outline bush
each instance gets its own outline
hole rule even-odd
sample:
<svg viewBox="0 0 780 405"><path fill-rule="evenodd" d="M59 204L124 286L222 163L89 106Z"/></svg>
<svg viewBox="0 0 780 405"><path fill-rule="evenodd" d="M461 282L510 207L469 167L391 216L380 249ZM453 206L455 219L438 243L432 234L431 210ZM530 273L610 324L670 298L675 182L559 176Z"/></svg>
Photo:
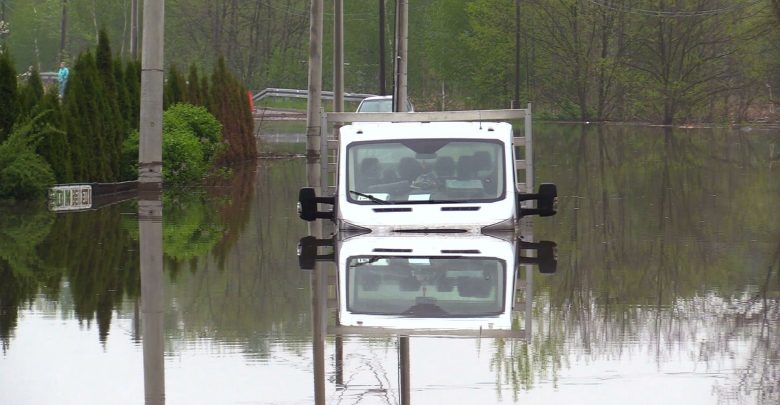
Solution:
<svg viewBox="0 0 780 405"><path fill-rule="evenodd" d="M6 141L0 144L0 199L12 198L25 199L40 197L44 197L47 188L55 183L55 177L51 166L39 155L35 153L35 148L41 137L39 130L36 126L36 118L14 128Z"/></svg>
<svg viewBox="0 0 780 405"><path fill-rule="evenodd" d="M221 124L205 108L180 103L174 105L163 114L163 138L162 142L163 172L163 180L167 183L178 185L191 183L201 180L207 173L224 147L221 141ZM127 179L137 178L138 168L138 156L139 132L134 130L122 145L122 178Z"/></svg>

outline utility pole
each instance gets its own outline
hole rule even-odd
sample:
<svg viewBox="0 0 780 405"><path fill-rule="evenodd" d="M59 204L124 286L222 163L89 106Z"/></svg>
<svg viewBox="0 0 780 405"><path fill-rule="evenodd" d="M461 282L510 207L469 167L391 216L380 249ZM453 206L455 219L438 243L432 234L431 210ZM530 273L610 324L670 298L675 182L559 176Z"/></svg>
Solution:
<svg viewBox="0 0 780 405"><path fill-rule="evenodd" d="M396 19L396 36L395 75L394 104L393 112L403 112L407 111L407 68L408 60L407 56L408 38L408 0L397 0Z"/></svg>
<svg viewBox="0 0 780 405"><path fill-rule="evenodd" d="M514 71L515 79L514 97L511 108L519 108L520 88L520 0L515 0L515 73Z"/></svg>
<svg viewBox="0 0 780 405"><path fill-rule="evenodd" d="M334 47L333 90L334 94L333 103L333 112L344 112L344 35L343 12L343 0L334 0Z"/></svg>
<svg viewBox="0 0 780 405"><path fill-rule="evenodd" d="M384 0L379 0L379 95L387 95L386 84L386 73L385 71L386 65L385 56L386 58L385 41L385 4Z"/></svg>
<svg viewBox="0 0 780 405"><path fill-rule="evenodd" d="M67 0L62 0L62 6L61 29L61 35L60 52L60 56L61 62L65 57L65 53L67 30Z"/></svg>
<svg viewBox="0 0 780 405"><path fill-rule="evenodd" d="M163 86L164 4L164 0L144 1L143 17L144 21L142 44L141 104L140 109L139 175L139 188L152 190L161 188L162 184L162 118Z"/></svg>
<svg viewBox="0 0 780 405"><path fill-rule="evenodd" d="M310 13L309 69L308 74L307 124L307 180L309 185L321 185L320 161L321 157L320 149L321 145L321 103L322 81L323 15L323 0L311 0Z"/></svg>
<svg viewBox="0 0 780 405"><path fill-rule="evenodd" d="M130 38L130 42L131 56L134 60L138 58L138 0L131 0L131 21Z"/></svg>

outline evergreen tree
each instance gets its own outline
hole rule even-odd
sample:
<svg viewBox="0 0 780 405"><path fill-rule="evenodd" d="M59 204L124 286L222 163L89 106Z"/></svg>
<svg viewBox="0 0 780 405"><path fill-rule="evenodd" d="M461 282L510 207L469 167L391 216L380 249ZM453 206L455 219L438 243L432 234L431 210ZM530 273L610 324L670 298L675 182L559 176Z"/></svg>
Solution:
<svg viewBox="0 0 780 405"><path fill-rule="evenodd" d="M47 131L37 147L37 153L47 161L51 167L58 183L68 183L73 181L73 173L70 152L71 146L68 141L67 133L62 130L54 130L54 128L64 128L60 102L56 92L50 91L44 95L36 109L46 113L45 120L51 130Z"/></svg>
<svg viewBox="0 0 780 405"><path fill-rule="evenodd" d="M68 140L71 145L71 155L73 166L74 181L108 181L114 179L114 175L111 171L111 153L108 149L111 144L106 141L106 135L110 130L105 126L115 126L117 122L112 122L105 115L105 94L93 55L88 51L79 56L72 71L63 105Z"/></svg>
<svg viewBox="0 0 780 405"><path fill-rule="evenodd" d="M253 122L246 91L232 74L228 71L223 58L220 59L212 75L212 80L209 103L209 109L220 121L224 125L223 135L228 144L228 149L225 155L225 160L233 162L256 159L256 150L253 129Z"/></svg>
<svg viewBox="0 0 780 405"><path fill-rule="evenodd" d="M4 46L0 46L0 142L7 138L10 133L18 114L19 104L16 73L9 52Z"/></svg>
<svg viewBox="0 0 780 405"><path fill-rule="evenodd" d="M40 111L38 105L43 97L44 91L43 84L37 69L33 68L29 76L19 90L20 108L19 115L29 117Z"/></svg>
<svg viewBox="0 0 780 405"><path fill-rule="evenodd" d="M175 65L171 65L169 72L168 79L164 88L164 109L168 109L172 105L184 101L184 93L186 89L186 85L183 77Z"/></svg>
<svg viewBox="0 0 780 405"><path fill-rule="evenodd" d="M140 95L141 73L141 66L140 61L131 61L126 64L124 76L124 81L128 99L127 110L122 113L127 116L129 125L128 129L135 130L139 129L140 123Z"/></svg>
<svg viewBox="0 0 780 405"><path fill-rule="evenodd" d="M106 147L99 152L106 155L106 161L109 167L109 173L105 173L107 180L116 180L120 169L120 152L122 143L127 135L124 119L120 111L120 92L117 85L109 40L106 32L103 28L99 34L95 63L100 77L100 84L97 88L103 92L99 96L103 101L99 106L103 125L102 138Z"/></svg>
<svg viewBox="0 0 780 405"><path fill-rule="evenodd" d="M191 104L195 105L199 105L204 106L203 97L201 93L200 81L196 65L194 63L190 65L189 74L187 84L186 101Z"/></svg>

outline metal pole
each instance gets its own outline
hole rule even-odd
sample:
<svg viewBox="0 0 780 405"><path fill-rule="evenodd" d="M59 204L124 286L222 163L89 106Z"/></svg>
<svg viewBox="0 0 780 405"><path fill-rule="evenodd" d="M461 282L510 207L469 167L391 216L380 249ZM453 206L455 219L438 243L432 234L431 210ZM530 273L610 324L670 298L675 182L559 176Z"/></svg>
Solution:
<svg viewBox="0 0 780 405"><path fill-rule="evenodd" d="M143 33L142 56L141 92L140 125L139 160L139 188L160 188L162 181L162 129L163 75L164 13L164 0L144 1L143 17L144 21Z"/></svg>
<svg viewBox="0 0 780 405"><path fill-rule="evenodd" d="M164 341L164 321L163 267L162 260L163 255L162 228L162 202L159 190L155 192L142 192L139 198L138 211L141 278L142 323L142 341L145 403L150 405L165 404Z"/></svg>
<svg viewBox="0 0 780 405"><path fill-rule="evenodd" d="M385 41L385 4L384 0L379 0L379 95L387 95L386 84L386 73L385 71L386 65L385 56L386 58Z"/></svg>
<svg viewBox="0 0 780 405"><path fill-rule="evenodd" d="M320 118L322 83L322 54L323 22L323 0L312 0L310 10L310 33L309 56L308 87L307 112L307 163L310 167L307 171L308 185L320 185L321 173L319 169L321 137L321 123Z"/></svg>
<svg viewBox="0 0 780 405"><path fill-rule="evenodd" d="M334 61L333 84L334 88L333 103L333 112L344 112L344 54L343 9L343 0L334 0Z"/></svg>
<svg viewBox="0 0 780 405"><path fill-rule="evenodd" d="M515 73L515 78L514 99L511 108L519 108L520 88L520 0L516 0L515 3Z"/></svg>
<svg viewBox="0 0 780 405"><path fill-rule="evenodd" d="M394 111L399 112L403 112L407 111L407 65L408 61L407 57L408 37L408 0L397 0L397 14L396 19L397 23L396 32L396 79L394 95Z"/></svg>

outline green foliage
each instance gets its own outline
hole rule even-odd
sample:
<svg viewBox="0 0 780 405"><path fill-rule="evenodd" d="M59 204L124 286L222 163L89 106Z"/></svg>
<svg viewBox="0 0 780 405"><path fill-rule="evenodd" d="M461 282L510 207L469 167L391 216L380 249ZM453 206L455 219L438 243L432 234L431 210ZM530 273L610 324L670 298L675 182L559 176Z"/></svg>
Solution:
<svg viewBox="0 0 780 405"><path fill-rule="evenodd" d="M220 132L221 124L205 108L182 103L178 103L163 113L163 138L162 142L163 168L163 178L166 183L175 186L195 183L203 179L211 168L219 154L224 148ZM122 177L126 179L132 179L137 177L137 169L139 137L139 132L135 129L124 142L122 146Z"/></svg>
<svg viewBox="0 0 780 405"><path fill-rule="evenodd" d="M16 198L21 199L39 198L44 196L47 188L55 183L55 176L50 166L40 155L36 154L35 149L45 131L41 126L38 120L34 119L14 128L8 138L0 146L0 199Z"/></svg>
<svg viewBox="0 0 780 405"><path fill-rule="evenodd" d="M15 70L9 53L5 47L0 45L0 143L9 135L18 114L18 100L16 70Z"/></svg>
<svg viewBox="0 0 780 405"><path fill-rule="evenodd" d="M73 176L75 181L115 181L119 179L121 146L126 136L125 119L120 113L117 101L112 64L108 66L107 76L99 71L96 61L90 52L85 52L79 56L72 70L68 83L68 88L63 103L65 124L71 149L71 156L73 164Z"/></svg>
<svg viewBox="0 0 780 405"><path fill-rule="evenodd" d="M205 107L182 103L178 103L170 107L164 114L171 118L171 124L178 123L184 123L188 128L200 142L202 146L204 162L212 162L224 149L224 144L222 144L222 124L212 115L208 111Z"/></svg>
<svg viewBox="0 0 780 405"><path fill-rule="evenodd" d="M163 104L163 108L167 110L169 106L181 102L185 100L185 93L187 89L187 85L184 78L175 65L171 65L169 71L168 77L164 89Z"/></svg>
<svg viewBox="0 0 780 405"><path fill-rule="evenodd" d="M129 129L138 129L140 124L140 97L141 75L141 65L140 61L130 61L126 64L123 77L124 79L124 88L126 89L127 99L126 109L121 112L126 117Z"/></svg>

